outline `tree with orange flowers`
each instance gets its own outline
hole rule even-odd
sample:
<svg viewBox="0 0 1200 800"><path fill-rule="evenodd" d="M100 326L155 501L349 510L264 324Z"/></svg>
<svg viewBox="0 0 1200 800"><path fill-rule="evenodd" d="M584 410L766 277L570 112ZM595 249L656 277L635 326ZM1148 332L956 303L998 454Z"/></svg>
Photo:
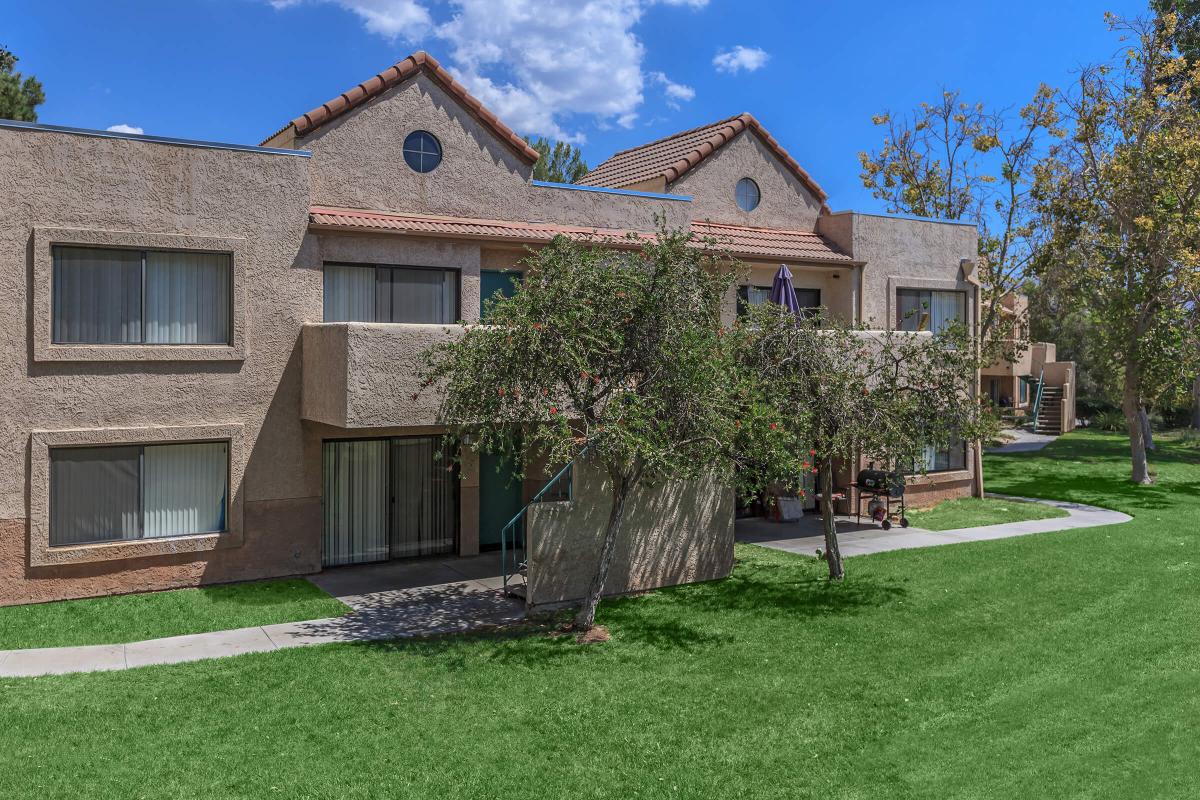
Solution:
<svg viewBox="0 0 1200 800"><path fill-rule="evenodd" d="M737 274L721 266L718 254L688 234L664 230L654 239L623 243L574 241L561 236L527 258L523 283L511 297L489 302L485 324L469 326L462 338L435 348L427 355L426 381L445 391L440 414L456 436L468 435L477 450L513 456L525 449L542 453L550 463L567 463L583 456L606 472L611 504L597 564L574 626L581 631L590 630L622 529L628 500L633 490L672 479L688 479L716 473L729 480L733 466L726 456L733 434L733 415L729 410L721 310Z"/></svg>
<svg viewBox="0 0 1200 800"><path fill-rule="evenodd" d="M804 472L817 476L825 541L824 554L831 581L844 578L844 567L837 540L833 497L838 470L856 471L860 461L871 461L907 474L925 472L927 452L981 441L993 434L995 421L975 397L976 371L983 366L979 348L965 327L957 324L941 332L870 331L823 314L799 317L769 302L752 310L728 335L738 378L733 396L753 423L738 425L738 452L760 454L752 474L741 474L743 488L782 484L799 493Z"/></svg>

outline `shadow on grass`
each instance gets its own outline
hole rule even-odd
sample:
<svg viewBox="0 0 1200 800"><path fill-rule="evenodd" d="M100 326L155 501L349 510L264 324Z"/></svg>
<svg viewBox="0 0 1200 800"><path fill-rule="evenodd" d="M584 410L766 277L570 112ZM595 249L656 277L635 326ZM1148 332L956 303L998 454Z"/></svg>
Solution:
<svg viewBox="0 0 1200 800"><path fill-rule="evenodd" d="M1125 511L1154 510L1183 501L1187 503L1200 498L1200 484L1192 480L1180 480L1177 467L1200 465L1200 454L1192 447L1178 444L1168 437L1163 437L1157 450L1150 454L1150 468L1159 481L1147 487L1130 482L1130 461L1128 440L1120 435L1091 432L1078 432L1060 438L1043 450L1035 453L989 455L985 463L985 474L991 482L991 488L1013 495L1074 501Z"/></svg>
<svg viewBox="0 0 1200 800"><path fill-rule="evenodd" d="M674 604L683 610L709 613L724 610L731 610L775 617L814 618L851 613L893 604L908 594L902 585L866 576L854 576L840 583L833 583L824 577L807 576L797 580L795 575L801 569L782 566L745 565L724 581L706 584L701 587L683 587L672 591Z"/></svg>

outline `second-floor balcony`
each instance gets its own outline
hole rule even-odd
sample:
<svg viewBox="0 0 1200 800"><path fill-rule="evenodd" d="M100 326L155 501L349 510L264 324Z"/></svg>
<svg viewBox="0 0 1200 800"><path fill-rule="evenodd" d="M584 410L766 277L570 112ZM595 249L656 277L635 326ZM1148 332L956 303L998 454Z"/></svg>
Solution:
<svg viewBox="0 0 1200 800"><path fill-rule="evenodd" d="M339 322L304 325L302 335L302 418L348 429L387 427L425 426L436 424L440 395L435 391L421 391L420 376L424 353L431 346L460 336L464 329L459 325Z"/></svg>

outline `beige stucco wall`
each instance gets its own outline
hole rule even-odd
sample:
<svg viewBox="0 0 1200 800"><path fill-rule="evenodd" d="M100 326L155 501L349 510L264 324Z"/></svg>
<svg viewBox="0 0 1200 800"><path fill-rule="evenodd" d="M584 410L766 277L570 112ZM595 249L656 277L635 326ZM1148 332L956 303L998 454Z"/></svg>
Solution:
<svg viewBox="0 0 1200 800"><path fill-rule="evenodd" d="M756 134L747 129L669 186L671 194L692 195L691 212L693 219L752 226L805 230L813 230L822 204L786 166L775 157ZM750 177L759 185L761 196L759 207L750 212L744 212L737 206L735 192L737 181L744 177Z"/></svg>
<svg viewBox="0 0 1200 800"><path fill-rule="evenodd" d="M977 231L973 225L846 212L820 216L816 229L859 262L863 262L860 292L861 319L873 328L892 329L896 321L896 290L902 288L919 288L962 291L967 294L968 319L974 318L974 287L963 274L961 261L977 259Z"/></svg>
<svg viewBox="0 0 1200 800"><path fill-rule="evenodd" d="M308 161L298 156L200 148L49 132L0 129L0 326L0 513L0 604L156 588L274 574L308 573L319 567L319 499L306 491L300 419L300 328L305 319L320 315L320 274L294 267L304 246L308 189ZM30 452L33 431L220 425L242 425L245 469L239 492L244 505L245 543L240 547L41 568L29 565ZM34 361L32 320L35 228L71 228L78 242L95 230L94 243L114 242L125 234L179 236L165 241L239 241L245 309L245 358L177 361Z"/></svg>
<svg viewBox="0 0 1200 800"><path fill-rule="evenodd" d="M725 578L732 570L734 531L734 492L711 479L687 482L676 481L655 487L648 486L637 489L627 502L626 516L605 590L606 594L619 594L696 581ZM576 462L572 501L541 503L530 506L527 529L529 551L527 600L532 606L582 598L599 558L599 549L611 505L611 487L603 472L588 462Z"/></svg>
<svg viewBox="0 0 1200 800"><path fill-rule="evenodd" d="M297 140L296 147L312 151L312 203L316 205L496 219L653 230L655 214L663 214L674 227L688 224L690 204L679 200L641 197L624 194L530 185L531 168L473 116L461 108L436 83L420 73L376 98ZM427 130L439 140L443 150L443 162L432 171L421 175L408 167L402 153L404 138L414 130Z"/></svg>
<svg viewBox="0 0 1200 800"><path fill-rule="evenodd" d="M303 395L301 414L305 419L351 429L436 425L441 396L435 387L423 388L419 378L425 352L434 345L460 337L464 330L463 326L357 323L329 323L304 326Z"/></svg>

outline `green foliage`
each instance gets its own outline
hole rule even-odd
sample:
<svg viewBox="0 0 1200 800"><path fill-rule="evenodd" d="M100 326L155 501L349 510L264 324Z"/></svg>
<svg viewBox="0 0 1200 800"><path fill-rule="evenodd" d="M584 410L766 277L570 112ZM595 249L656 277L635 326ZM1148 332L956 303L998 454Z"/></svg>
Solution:
<svg viewBox="0 0 1200 800"><path fill-rule="evenodd" d="M1200 366L1196 300L1200 293L1200 106L1192 102L1200 87L1200 69L1174 51L1175 16L1167 15L1145 23L1128 23L1110 16L1110 24L1130 41L1123 63L1084 69L1074 92L1061 96L1072 128L1039 167L1036 191L1047 239L1035 265L1039 278L1060 296L1088 309L1090 340L1100 368L1117 377L1125 417L1132 420L1140 409L1184 392ZM1146 482L1144 443L1139 435L1131 443L1134 481Z"/></svg>
<svg viewBox="0 0 1200 800"><path fill-rule="evenodd" d="M730 579L655 591L606 603L600 617L613 641L583 648L532 625L491 635L310 647L123 672L0 680L0 796L8 800L164 798L392 798L519 797L523 800L586 798L754 799L1065 798L1187 800L1200 796L1200 744L1193 730L1200 715L1200 658L1196 646L1200 601L1200 463L1197 450L1159 437L1159 486L1130 486L1123 437L1076 431L1041 452L986 457L989 488L1109 506L1135 515L1132 522L1105 527L854 557L855 580L831 585L813 558L741 544Z"/></svg>
<svg viewBox="0 0 1200 800"><path fill-rule="evenodd" d="M1098 430L1112 432L1120 432L1126 430L1126 421L1124 415L1120 410L1108 410L1100 411L1093 415L1091 419L1091 426Z"/></svg>
<svg viewBox="0 0 1200 800"><path fill-rule="evenodd" d="M574 145L559 141L552 141L544 137L533 138L525 137L530 146L540 154L540 159L534 164L533 179L562 183L573 183L583 177L588 171L588 167L582 156L582 151Z"/></svg>
<svg viewBox="0 0 1200 800"><path fill-rule="evenodd" d="M488 325L470 325L460 339L432 350L427 357L426 380L445 386L441 417L485 451L511 453L523 445L544 453L551 462L565 463L585 450L617 479L654 481L726 469L719 457L731 423L726 412L726 377L720 327L721 302L737 276L716 268L715 256L688 235L665 231L637 248L619 249L560 237L528 257L524 283L512 297L492 302L487 311Z"/></svg>
<svg viewBox="0 0 1200 800"><path fill-rule="evenodd" d="M25 76L14 70L19 58L0 45L0 118L31 122L36 122L37 118L36 107L45 102L45 96L40 82L34 76Z"/></svg>
<svg viewBox="0 0 1200 800"><path fill-rule="evenodd" d="M1029 191L1045 133L1058 130L1059 119L1052 89L1042 84L1028 104L1021 108L1015 118L1008 114L987 112L983 104L963 102L958 91L944 91L938 103L922 103L911 117L898 117L885 112L872 120L885 129L884 144L877 152L858 154L863 168L861 179L874 196L887 202L889 212L974 222L980 228L978 274L982 289L980 332L986 351L997 358L1016 359L1024 343L1009 344L1022 322L1002 313L999 299L1018 288L1037 249L1038 234Z"/></svg>
<svg viewBox="0 0 1200 800"><path fill-rule="evenodd" d="M995 420L974 395L977 373L985 361L965 328L960 324L938 334L869 330L821 313L800 319L777 304L768 303L751 310L729 333L729 347L736 370L734 401L741 415L736 426L740 486L745 493L781 485L799 494L804 473L818 476L830 579L843 577L831 499L835 470L848 465L852 471L859 458L911 472L929 445L944 449L956 440L976 441L990 438L996 430Z"/></svg>
<svg viewBox="0 0 1200 800"><path fill-rule="evenodd" d="M973 340L963 326L954 326L938 334L870 330L822 313L798 319L773 303L753 308L730 332L730 351L735 354L739 377L734 395L744 416L738 428L738 453L774 454L759 472L742 476L748 490L779 482L794 484L800 473L856 461L857 456L906 471L919 462L927 445L943 448L955 440L988 439L995 431L995 420L973 395L976 371L982 363Z"/></svg>

